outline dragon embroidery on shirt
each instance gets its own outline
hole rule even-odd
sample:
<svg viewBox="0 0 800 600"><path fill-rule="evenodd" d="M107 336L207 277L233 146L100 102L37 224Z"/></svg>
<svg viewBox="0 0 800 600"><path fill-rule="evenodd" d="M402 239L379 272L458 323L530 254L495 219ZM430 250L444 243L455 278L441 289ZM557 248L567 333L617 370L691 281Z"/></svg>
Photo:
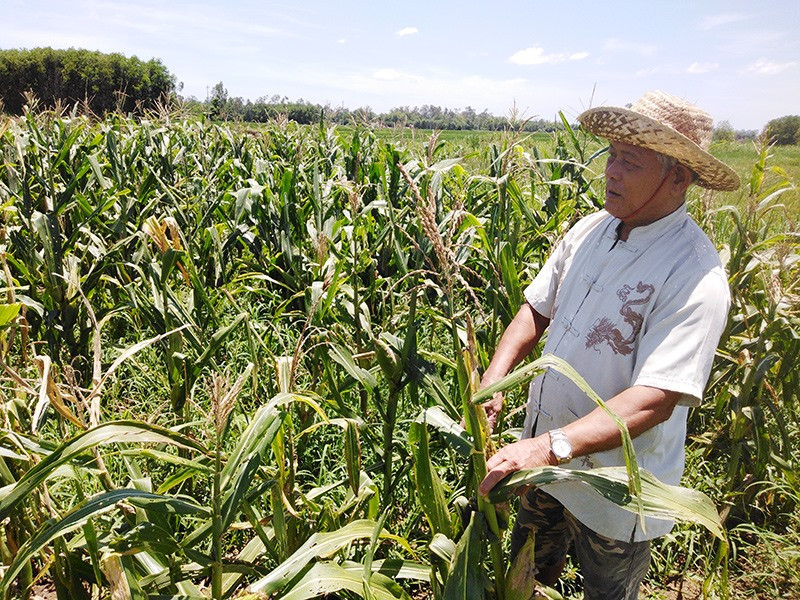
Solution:
<svg viewBox="0 0 800 600"><path fill-rule="evenodd" d="M635 287L636 295L632 299L628 298L635 289L627 284L617 291L617 295L623 304L619 312L623 317L623 319L632 329L628 337L623 337L622 333L609 318L603 317L593 325L586 337L586 348L595 348L603 342L607 342L615 354L629 355L633 350L633 343L639 334L643 324L643 316L631 307L647 304L655 290L654 286L640 281Z"/></svg>

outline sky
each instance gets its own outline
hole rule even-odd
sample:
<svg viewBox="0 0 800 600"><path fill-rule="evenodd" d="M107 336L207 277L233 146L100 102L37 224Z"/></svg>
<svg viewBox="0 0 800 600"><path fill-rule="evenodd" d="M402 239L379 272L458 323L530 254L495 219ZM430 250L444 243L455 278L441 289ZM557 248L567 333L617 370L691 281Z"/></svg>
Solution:
<svg viewBox="0 0 800 600"><path fill-rule="evenodd" d="M771 119L800 112L800 1L678 0L557 1L511 0L445 2L441 1L259 0L127 0L1 0L0 49L51 48L81 48L161 60L182 86L181 94L203 100L214 85L221 81L230 96L253 100L274 95L352 109L366 106L379 113L395 107L431 105L507 115L513 110L526 118L554 119L561 110L571 120L589 106L630 104L648 90L658 89L683 97L708 111L717 122L728 121L734 129L759 130Z"/></svg>

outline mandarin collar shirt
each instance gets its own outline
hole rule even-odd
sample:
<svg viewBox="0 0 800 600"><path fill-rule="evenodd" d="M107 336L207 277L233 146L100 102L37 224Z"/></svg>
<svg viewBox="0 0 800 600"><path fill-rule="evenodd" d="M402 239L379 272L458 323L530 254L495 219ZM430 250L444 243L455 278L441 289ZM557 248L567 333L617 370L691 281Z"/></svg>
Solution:
<svg viewBox="0 0 800 600"><path fill-rule="evenodd" d="M650 225L634 228L625 242L617 238L621 221L602 211L584 218L569 231L524 293L527 301L537 312L550 319L543 353L558 356L575 368L601 398L608 400L631 386L644 385L682 393L681 401L669 419L638 436L633 442L640 468L648 470L664 483L678 485L684 468L684 447L688 407L699 404L728 315L731 298L726 275L714 245L686 212L685 205ZM560 482L543 486L579 520L603 536L625 541L650 539L668 533L673 522L649 517L643 532L636 515L618 507L581 482ZM550 369L532 381L529 391L524 436L534 436L564 426L596 409L596 404L567 377ZM572 460L566 468L583 469L625 465L621 447Z"/></svg>

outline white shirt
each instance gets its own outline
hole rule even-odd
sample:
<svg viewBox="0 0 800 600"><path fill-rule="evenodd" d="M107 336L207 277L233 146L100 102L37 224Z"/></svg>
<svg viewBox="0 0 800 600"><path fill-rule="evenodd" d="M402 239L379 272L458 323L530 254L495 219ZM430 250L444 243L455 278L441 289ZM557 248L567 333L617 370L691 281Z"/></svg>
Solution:
<svg viewBox="0 0 800 600"><path fill-rule="evenodd" d="M635 385L655 387L684 394L670 418L633 439L639 466L653 473L662 482L677 486L684 468L684 447L688 406L699 405L730 306L730 293L725 273L715 247L682 207L650 225L633 228L626 242L616 239L620 221L602 210L581 220L565 236L525 292L526 299L538 313L551 319L543 352L561 357L580 373L604 401ZM638 516L615 505L581 482L560 482L543 487L583 523L603 536L626 541L639 541L664 535L673 527L670 520L647 518L645 533L637 526ZM524 434L525 438L564 426L596 409L595 403L567 378L551 370L531 381ZM621 447L572 460L566 467L576 469L625 465Z"/></svg>

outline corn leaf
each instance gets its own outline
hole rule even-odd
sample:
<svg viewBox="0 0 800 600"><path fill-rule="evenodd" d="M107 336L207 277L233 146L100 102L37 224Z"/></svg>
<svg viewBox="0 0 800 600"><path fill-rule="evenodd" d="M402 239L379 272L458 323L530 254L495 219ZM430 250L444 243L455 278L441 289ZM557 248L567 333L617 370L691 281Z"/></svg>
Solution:
<svg viewBox="0 0 800 600"><path fill-rule="evenodd" d="M261 458L259 453L255 452L244 461L242 466L237 472L236 476L230 480L222 499L223 503L221 515L221 525L223 533L228 528L240 511L240 505L254 478L256 472L261 464Z"/></svg>
<svg viewBox="0 0 800 600"><path fill-rule="evenodd" d="M16 318L22 306L22 303L12 303L0 305L0 327L6 326Z"/></svg>
<svg viewBox="0 0 800 600"><path fill-rule="evenodd" d="M534 485L539 485L561 481L581 481L591 486L604 497L631 512L638 513L639 507L629 490L627 470L622 467L608 467L584 471L554 467L540 467L534 469L522 470L503 479L493 488L489 495L489 500L493 502L501 502L510 498L519 488ZM647 515L658 518L679 520L693 522L702 525L719 538L724 538L720 517L710 499L703 493L692 489L664 484L647 471L640 470L642 483L641 494L642 507Z"/></svg>
<svg viewBox="0 0 800 600"><path fill-rule="evenodd" d="M101 563L101 568L109 583L111 593L111 597L115 600L147 600L147 595L142 589L135 574L132 569L129 557L120 556L119 554L110 554L103 559Z"/></svg>
<svg viewBox="0 0 800 600"><path fill-rule="evenodd" d="M409 599L408 595L391 579L378 573L372 575L367 585L369 591L365 593L365 584L361 574L342 568L339 564L332 562L322 562L316 564L285 594L278 596L281 600L307 600L336 593L343 590L347 590L367 599L369 593L377 600L386 600Z"/></svg>
<svg viewBox="0 0 800 600"><path fill-rule="evenodd" d="M348 479L353 493L357 494L360 482L361 460L362 459L359 435L359 425L357 421L353 419L346 419L344 454L345 462Z"/></svg>
<svg viewBox="0 0 800 600"><path fill-rule="evenodd" d="M430 565L414 561L401 559L382 559L372 561L371 566L371 570L372 574L379 573L395 580L404 579L408 579L420 581L430 581L431 569ZM351 561L344 561L340 566L346 570L355 573L363 573L364 569L364 564Z"/></svg>
<svg viewBox="0 0 800 600"><path fill-rule="evenodd" d="M149 551L165 555L169 555L177 552L181 549L171 532L151 522L145 521L123 534L112 539L109 544L111 549L121 554L134 554L138 552Z"/></svg>
<svg viewBox="0 0 800 600"><path fill-rule="evenodd" d="M59 466L76 458L84 452L98 446L116 443L165 443L204 453L204 447L191 438L162 427L139 422L127 421L117 421L102 424L77 436L60 446L22 476L17 483L0 490L0 519L5 518L19 501L25 498L39 485L53 475Z"/></svg>
<svg viewBox="0 0 800 600"><path fill-rule="evenodd" d="M226 489L231 479L247 460L251 456L256 453L263 455L271 445L285 419L285 413L272 402L259 408L243 433L239 436L239 440L221 472L221 489Z"/></svg>
<svg viewBox="0 0 800 600"><path fill-rule="evenodd" d="M185 512L203 513L205 509L197 505L192 504L187 501L126 488L103 493L79 504L58 521L50 520L45 525L37 534L22 545L14 558L0 583L0 595L6 595L11 583L31 558L48 545L56 538L84 526L90 518L104 513L116 508L118 502L123 501L131 502L137 499L144 499L166 504L180 505Z"/></svg>
<svg viewBox="0 0 800 600"><path fill-rule="evenodd" d="M441 533L448 537L453 535L450 517L444 492L444 486L431 461L427 430L424 424L416 423L411 423L408 437L414 460L415 483L417 492L417 496L434 534Z"/></svg>
<svg viewBox="0 0 800 600"><path fill-rule="evenodd" d="M270 595L278 591L293 579L314 559L328 557L352 542L359 539L369 539L373 534L375 523L370 520L357 520L336 531L325 533L315 533L296 551L286 560L269 574L251 585L251 591ZM360 573L356 578L359 587L357 593L362 589L362 581ZM381 537L388 536L382 532Z"/></svg>
<svg viewBox="0 0 800 600"><path fill-rule="evenodd" d="M483 516L479 513L473 512L468 524L456 546L449 574L444 588L444 600L479 600L485 597L482 575L481 561L484 553L483 549L484 543L482 539L485 534L486 526Z"/></svg>
<svg viewBox="0 0 800 600"><path fill-rule="evenodd" d="M451 447L463 457L470 457L472 450L472 438L460 424L448 415L438 405L427 409L415 420L418 422L423 422L436 428L440 432Z"/></svg>
<svg viewBox="0 0 800 600"><path fill-rule="evenodd" d="M339 345L334 344L329 347L329 353L330 357L345 369L349 375L366 387L368 390L372 390L377 384L377 381L370 371L364 369L356 364L351 353L346 349Z"/></svg>
<svg viewBox="0 0 800 600"><path fill-rule="evenodd" d="M472 401L476 403L485 401L493 397L495 393L502 392L527 382L539 372L548 368L552 368L567 377L613 419L621 433L622 445L628 477L628 485L635 502L638 506L638 512L643 529L644 527L644 508L640 500L641 492L641 479L632 440L625 424L605 403L574 368L565 361L551 354L547 354L515 370L511 373L493 384L479 391L473 396Z"/></svg>

